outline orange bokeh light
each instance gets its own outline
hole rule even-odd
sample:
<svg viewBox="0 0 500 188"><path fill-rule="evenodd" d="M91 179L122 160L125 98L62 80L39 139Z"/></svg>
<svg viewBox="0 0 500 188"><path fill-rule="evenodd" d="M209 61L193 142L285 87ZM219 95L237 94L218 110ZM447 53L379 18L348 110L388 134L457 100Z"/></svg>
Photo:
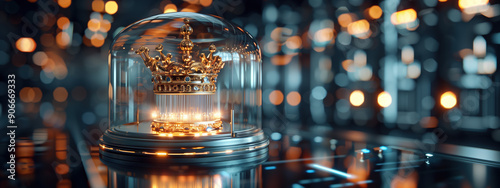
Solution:
<svg viewBox="0 0 500 188"><path fill-rule="evenodd" d="M317 31L314 35L314 40L317 42L326 42L331 41L334 37L334 30L330 28L325 28Z"/></svg>
<svg viewBox="0 0 500 188"><path fill-rule="evenodd" d="M164 8L164 13L175 12L177 12L177 8L175 4L167 4Z"/></svg>
<svg viewBox="0 0 500 188"><path fill-rule="evenodd" d="M287 98L286 99L289 105L293 106L297 106L301 101L301 96L298 92L294 91L291 92L287 94Z"/></svg>
<svg viewBox="0 0 500 188"><path fill-rule="evenodd" d="M353 65L354 64L353 60L349 59L345 59L347 60L344 60L341 64L344 69L345 70L349 72L353 72L354 70L350 68L352 64Z"/></svg>
<svg viewBox="0 0 500 188"><path fill-rule="evenodd" d="M487 5L489 1L490 0L459 0L458 3L458 4L461 9L465 9L477 7Z"/></svg>
<svg viewBox="0 0 500 188"><path fill-rule="evenodd" d="M100 34L94 34L91 38L91 44L96 47L101 47L104 43L104 36Z"/></svg>
<svg viewBox="0 0 500 188"><path fill-rule="evenodd" d="M211 5L212 4L212 0L200 0L200 4L205 7L207 7Z"/></svg>
<svg viewBox="0 0 500 188"><path fill-rule="evenodd" d="M69 26L70 21L69 20L67 17L61 17L57 20L57 24L58 28L64 30L62 29L67 29Z"/></svg>
<svg viewBox="0 0 500 188"><path fill-rule="evenodd" d="M69 45L70 41L70 37L68 33L65 32L61 32L56 35L56 42L60 47L64 47L68 45Z"/></svg>
<svg viewBox="0 0 500 188"><path fill-rule="evenodd" d="M273 65L277 65L280 66L286 65L290 63L293 57L293 55L273 55L275 56L271 57L271 62Z"/></svg>
<svg viewBox="0 0 500 188"><path fill-rule="evenodd" d="M289 38L288 38L285 43L286 46L290 49L296 49L301 48L302 44L302 39L298 36L293 36Z"/></svg>
<svg viewBox="0 0 500 188"><path fill-rule="evenodd" d="M397 25L409 23L416 21L417 17L417 14L415 10L410 8L411 9L407 9L396 12L391 15L391 22L395 25Z"/></svg>
<svg viewBox="0 0 500 188"><path fill-rule="evenodd" d="M346 27L351 23L353 22L355 18L354 19L352 15L348 13L343 13L345 14L341 14L338 18L338 20L339 24L343 27Z"/></svg>
<svg viewBox="0 0 500 188"><path fill-rule="evenodd" d="M21 37L23 38L19 38L16 42L16 46L19 51L24 52L32 52L34 51L36 47L36 43L32 38L26 37Z"/></svg>
<svg viewBox="0 0 500 188"><path fill-rule="evenodd" d="M383 11L382 10L379 6L375 5L371 7L368 10L368 15L373 19L379 19L382 15Z"/></svg>
<svg viewBox="0 0 500 188"><path fill-rule="evenodd" d="M114 1L108 1L107 3L106 1L105 8L106 13L110 14L111 15L115 14L117 12L118 8L118 4Z"/></svg>
<svg viewBox="0 0 500 188"><path fill-rule="evenodd" d="M53 92L54 101L55 99L58 102L62 102L66 101L67 97L68 97L68 93L66 89L63 87L57 87Z"/></svg>
<svg viewBox="0 0 500 188"><path fill-rule="evenodd" d="M269 99L271 103L275 105L279 105L283 102L284 98L284 97L283 93L279 90L276 90L272 91L269 95Z"/></svg>
<svg viewBox="0 0 500 188"><path fill-rule="evenodd" d="M35 94L35 95L32 101L30 102L35 102L33 103L39 102L41 101L43 94L40 88L36 87L33 87L32 89Z"/></svg>
<svg viewBox="0 0 500 188"><path fill-rule="evenodd" d="M68 8L71 4L72 3L71 0L59 0L57 1L60 7L64 8Z"/></svg>
<svg viewBox="0 0 500 188"><path fill-rule="evenodd" d="M367 38L370 34L370 25L368 21L364 19L363 20L359 20L351 23L351 24L348 25L348 33L355 36L359 38Z"/></svg>
<svg viewBox="0 0 500 188"><path fill-rule="evenodd" d="M26 102L24 103L32 102L34 100L35 96L36 95L34 90L30 87L24 87L24 89L23 87L19 93L21 101Z"/></svg>
<svg viewBox="0 0 500 188"><path fill-rule="evenodd" d="M432 116L428 117L422 117L421 121L420 119L420 124L422 128L436 128L438 126L439 120L435 117Z"/></svg>
<svg viewBox="0 0 500 188"><path fill-rule="evenodd" d="M100 22L100 26L99 30L103 32L108 32L111 28L111 23L107 20L103 20Z"/></svg>
<svg viewBox="0 0 500 188"><path fill-rule="evenodd" d="M92 3L92 10L95 12L103 12L104 10L104 1L100 0L94 0Z"/></svg>
<svg viewBox="0 0 500 188"><path fill-rule="evenodd" d="M88 23L88 29L95 32L99 30L100 26L100 21L96 19L90 19Z"/></svg>
<svg viewBox="0 0 500 188"><path fill-rule="evenodd" d="M63 163L59 164L55 167L55 169L56 173L59 174L63 175L68 173L70 169L68 165Z"/></svg>
<svg viewBox="0 0 500 188"><path fill-rule="evenodd" d="M198 12L201 8L202 7L192 4L190 5L189 5L181 10L180 12Z"/></svg>
<svg viewBox="0 0 500 188"><path fill-rule="evenodd" d="M482 14L488 17L491 17L486 15L488 15L488 10L494 10L488 5L489 1L490 0L459 0L458 3L459 7L461 8L464 13L474 15L472 14L480 13L484 13Z"/></svg>

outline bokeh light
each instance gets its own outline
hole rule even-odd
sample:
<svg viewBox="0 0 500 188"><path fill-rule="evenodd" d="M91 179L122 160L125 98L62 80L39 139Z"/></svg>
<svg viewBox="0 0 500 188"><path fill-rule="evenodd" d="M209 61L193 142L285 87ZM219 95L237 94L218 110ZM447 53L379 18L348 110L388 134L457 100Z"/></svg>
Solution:
<svg viewBox="0 0 500 188"><path fill-rule="evenodd" d="M96 47L100 47L104 44L105 40L104 42L105 39L103 35L99 34L94 34L91 39L91 44Z"/></svg>
<svg viewBox="0 0 500 188"><path fill-rule="evenodd" d="M364 93L362 91L358 90L354 90L350 95L349 98L349 100L352 105L357 107L362 105L364 103L365 99Z"/></svg>
<svg viewBox="0 0 500 188"><path fill-rule="evenodd" d="M40 102L43 96L43 94L40 88L38 87L25 87L20 90L19 95L22 102L29 103L36 103Z"/></svg>
<svg viewBox="0 0 500 188"><path fill-rule="evenodd" d="M348 26L348 33L355 36L359 38L365 39L366 38L370 35L370 25L368 21L363 19L364 20L360 20L350 23Z"/></svg>
<svg viewBox="0 0 500 188"><path fill-rule="evenodd" d="M407 71L407 77L413 79L417 79L421 74L421 67L419 63L413 63L409 65L408 65L407 69L406 73Z"/></svg>
<svg viewBox="0 0 500 188"><path fill-rule="evenodd" d="M484 10L488 7L484 6L487 5L489 1L490 0L459 0L457 5L467 13L474 13L481 10L481 9Z"/></svg>
<svg viewBox="0 0 500 188"><path fill-rule="evenodd" d="M453 108L457 104L457 100L456 96L453 92L449 91L446 92L442 94L440 99L440 103L444 108L449 109Z"/></svg>
<svg viewBox="0 0 500 188"><path fill-rule="evenodd" d="M301 39L299 36L293 36L287 39L285 45L286 43L286 46L290 49L296 49L301 48L302 44L302 40Z"/></svg>
<svg viewBox="0 0 500 188"><path fill-rule="evenodd" d="M70 21L69 20L67 17L61 17L57 20L57 24L58 28L63 30L68 28L69 26Z"/></svg>
<svg viewBox="0 0 500 188"><path fill-rule="evenodd" d="M34 91L35 95L35 96L31 102L38 103L36 102L40 102L43 96L43 94L40 88L38 87L33 87L32 90Z"/></svg>
<svg viewBox="0 0 500 188"><path fill-rule="evenodd" d="M32 38L26 37L21 37L23 38L19 38L16 42L16 47L19 51L24 52L33 52L36 48L36 43Z"/></svg>
<svg viewBox="0 0 500 188"><path fill-rule="evenodd" d="M301 101L301 97L300 93L299 93L296 91L291 91L293 92L288 93L286 99L289 105L294 106L298 106Z"/></svg>
<svg viewBox="0 0 500 188"><path fill-rule="evenodd" d="M383 11L382 10L378 5L375 5L371 7L368 10L368 15L373 19L379 19L382 15Z"/></svg>
<svg viewBox="0 0 500 188"><path fill-rule="evenodd" d="M350 68L352 64L353 66L354 62L355 61L348 59L347 59L343 61L342 62L341 64L344 70L350 72L354 71L354 70Z"/></svg>
<svg viewBox="0 0 500 188"><path fill-rule="evenodd" d="M164 13L175 12L177 12L177 8L175 4L167 4L164 8Z"/></svg>
<svg viewBox="0 0 500 188"><path fill-rule="evenodd" d="M19 94L21 101L26 102L24 103L32 102L34 100L35 96L35 91L30 87L25 87L20 90Z"/></svg>
<svg viewBox="0 0 500 188"><path fill-rule="evenodd" d="M67 8L71 5L72 1L70 0L57 0L58 3L60 7L65 8Z"/></svg>
<svg viewBox="0 0 500 188"><path fill-rule="evenodd" d="M283 93L279 90L276 90L272 91L269 95L269 101L274 105L279 105L283 102L284 98L284 97Z"/></svg>
<svg viewBox="0 0 500 188"><path fill-rule="evenodd" d="M401 59L403 63L408 64L412 63L414 60L414 51L413 47L409 46L404 46L401 51Z"/></svg>
<svg viewBox="0 0 500 188"><path fill-rule="evenodd" d="M103 12L104 10L104 5L105 5L104 1L100 0L94 0L92 3L92 10L95 12Z"/></svg>
<svg viewBox="0 0 500 188"><path fill-rule="evenodd" d="M405 24L410 23L416 21L417 17L417 14L415 10L410 8L411 9L408 9L402 10L392 14L391 17L391 22L395 25Z"/></svg>
<svg viewBox="0 0 500 188"><path fill-rule="evenodd" d="M337 18L339 24L343 27L347 27L348 25L354 21L354 19L355 19L353 15L348 13L343 13L345 14L341 14L338 18L338 20Z"/></svg>
<svg viewBox="0 0 500 188"><path fill-rule="evenodd" d="M99 25L100 26L99 31L103 32L104 33L108 32L111 28L111 23L107 20L104 19L103 21L102 19Z"/></svg>
<svg viewBox="0 0 500 188"><path fill-rule="evenodd" d="M87 25L89 30L94 31L94 32L99 30L100 26L100 21L97 19L90 19Z"/></svg>
<svg viewBox="0 0 500 188"><path fill-rule="evenodd" d="M332 40L333 40L334 34L334 30L330 28L325 28L316 32L314 36L314 41L318 42L319 43L328 42Z"/></svg>
<svg viewBox="0 0 500 188"><path fill-rule="evenodd" d="M53 96L54 100L58 102L62 102L66 101L67 97L68 97L68 93L66 89L63 87L57 87L53 92Z"/></svg>
<svg viewBox="0 0 500 188"><path fill-rule="evenodd" d="M211 5L213 1L214 0L200 0L200 4L205 7L207 7Z"/></svg>
<svg viewBox="0 0 500 188"><path fill-rule="evenodd" d="M388 92L384 91L380 93L377 98L377 102L381 107L385 108L391 105L392 103L392 99L391 95Z"/></svg>
<svg viewBox="0 0 500 188"><path fill-rule="evenodd" d="M59 32L56 36L56 43L61 47L65 47L69 45L70 41L70 37L68 33L64 32Z"/></svg>
<svg viewBox="0 0 500 188"><path fill-rule="evenodd" d="M108 1L107 3L106 1L105 8L106 13L110 14L111 15L115 14L118 10L118 4L114 1Z"/></svg>

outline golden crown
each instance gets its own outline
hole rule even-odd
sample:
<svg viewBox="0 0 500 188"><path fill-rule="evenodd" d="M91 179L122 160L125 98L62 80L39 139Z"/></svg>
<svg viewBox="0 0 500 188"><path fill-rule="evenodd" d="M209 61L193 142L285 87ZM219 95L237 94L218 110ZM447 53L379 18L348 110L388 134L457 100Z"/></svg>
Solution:
<svg viewBox="0 0 500 188"><path fill-rule="evenodd" d="M157 94L176 95L180 94L184 95L189 94L213 94L216 90L216 83L218 74L225 65L220 56L216 56L212 55L217 51L215 45L211 44L209 47L209 55L207 56L203 53L201 53L198 60L194 60L191 55L194 44L189 37L193 32L188 19L184 19L184 24L180 29L180 33L183 37L179 47L182 52L182 62L176 62L172 60L172 56L170 53L164 54L163 52L163 45L159 43L155 50L161 54L153 58L149 54L149 48L142 46L135 52L140 55L143 60L145 65L151 70L153 76L152 81L154 85L154 93Z"/></svg>

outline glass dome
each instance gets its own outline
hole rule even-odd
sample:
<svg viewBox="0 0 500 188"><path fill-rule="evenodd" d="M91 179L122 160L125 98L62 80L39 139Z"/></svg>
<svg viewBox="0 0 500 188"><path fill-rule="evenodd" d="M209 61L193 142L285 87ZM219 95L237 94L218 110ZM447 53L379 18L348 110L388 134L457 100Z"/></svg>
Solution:
<svg viewBox="0 0 500 188"><path fill-rule="evenodd" d="M260 49L255 39L243 29L219 17L194 13L179 12L156 15L131 24L116 35L109 54L109 128L101 140L101 150L122 151L145 154L175 154L171 152L161 152L164 148L156 146L147 151L146 147L159 143L169 147L181 142L188 145L195 143L201 145L226 139L241 140L245 137L248 141L239 142L242 146L257 142L264 142L267 147L267 139L261 131L261 105L262 101L261 80L261 72L262 66ZM132 148L142 147L144 151L111 148L118 137ZM234 145L226 143L213 146Z"/></svg>

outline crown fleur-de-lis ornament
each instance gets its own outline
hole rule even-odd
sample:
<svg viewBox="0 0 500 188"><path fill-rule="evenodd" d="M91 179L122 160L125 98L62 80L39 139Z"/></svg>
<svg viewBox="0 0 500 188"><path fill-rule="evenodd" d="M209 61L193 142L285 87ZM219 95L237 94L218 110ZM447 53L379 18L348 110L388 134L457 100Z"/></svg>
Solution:
<svg viewBox="0 0 500 188"><path fill-rule="evenodd" d="M209 47L209 55L207 56L202 52L197 59L193 59L192 52L194 45L189 36L194 32L192 28L189 24L189 19L185 18L184 20L184 24L180 29L180 33L183 38L180 43L179 47L182 53L181 62L174 61L171 53L163 54L163 44L158 44L155 50L159 52L159 56L151 57L149 54L149 48L142 46L136 52L143 60L147 68L149 68L153 76L152 81L154 85L154 93L157 94L173 95L180 94L192 94L196 95L201 94L213 94L216 90L216 83L218 74L224 66L224 63L221 57L214 55L217 49L215 45L211 44Z"/></svg>

